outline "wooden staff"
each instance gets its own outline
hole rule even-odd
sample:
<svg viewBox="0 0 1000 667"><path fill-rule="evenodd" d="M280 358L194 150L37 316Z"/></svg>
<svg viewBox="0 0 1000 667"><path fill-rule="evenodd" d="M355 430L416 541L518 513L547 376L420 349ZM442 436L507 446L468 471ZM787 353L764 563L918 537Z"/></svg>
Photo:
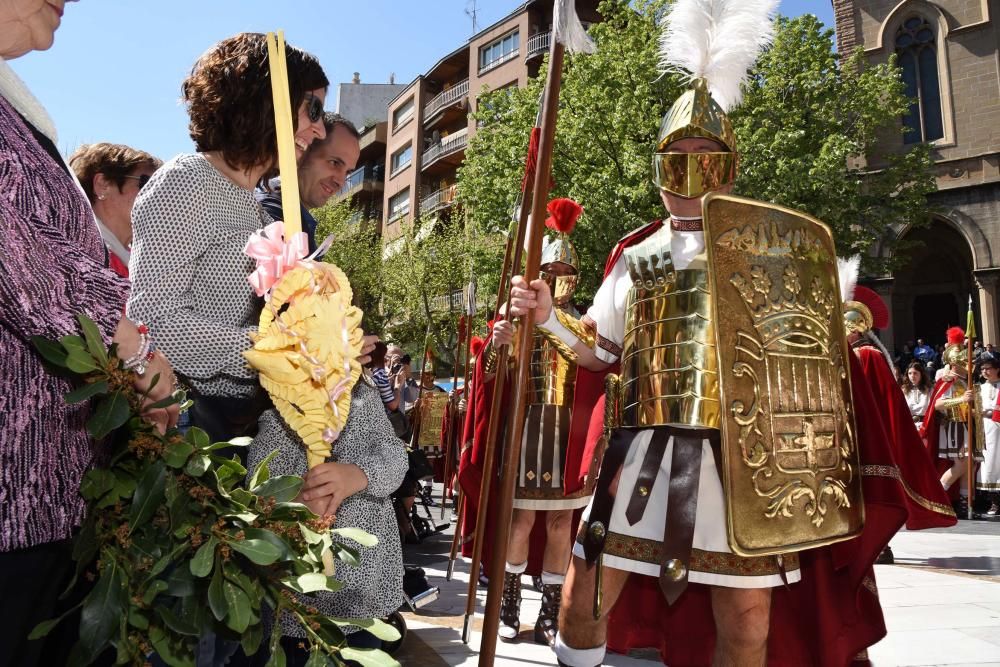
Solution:
<svg viewBox="0 0 1000 667"><path fill-rule="evenodd" d="M513 401L514 411L507 432L503 470L501 471L498 519L494 527L494 548L490 563L489 584L483 627L479 661L481 667L494 665L500 607L504 578L515 482L518 472L530 375L530 362L533 349L534 313L530 311L522 317L518 329L517 381L514 387ZM534 176L532 212L528 222L524 275L537 278L539 272L553 151L564 53L565 47L553 36L546 80L537 165Z"/></svg>
<svg viewBox="0 0 1000 667"><path fill-rule="evenodd" d="M426 336L418 390L418 398L415 404L413 425L410 444L411 449L415 450L419 448L418 444L419 440L419 431L422 426L422 420L420 417L421 401L424 391L424 386L423 377L427 364L431 338L430 329L431 325L429 322Z"/></svg>
<svg viewBox="0 0 1000 667"><path fill-rule="evenodd" d="M974 408L976 401L967 405L967 473L966 471L968 500L967 519L972 521L975 490L975 463L976 441L974 428L982 428L982 417ZM967 388L971 391L979 391L979 387L974 384L973 339L975 335L974 316L972 302L972 296L970 295L966 330L967 350ZM976 424L977 419L980 423Z"/></svg>
<svg viewBox="0 0 1000 667"><path fill-rule="evenodd" d="M458 521L457 519L450 550L449 561L446 574L446 580L451 581L454 571L454 567L457 557L461 533L461 520L465 507L466 497L459 486L457 506L457 511Z"/></svg>
<svg viewBox="0 0 1000 667"><path fill-rule="evenodd" d="M465 339L471 339L469 328L470 324L464 315L459 317L458 334L454 350L453 363L452 395L450 396L448 420L448 432L445 444L445 454L444 476L441 501L440 516L443 521L446 511L446 505L452 471L453 454L456 441L456 430L458 409L457 390L457 382L459 374L459 362L464 334Z"/></svg>
<svg viewBox="0 0 1000 667"><path fill-rule="evenodd" d="M506 378L509 346L500 346L496 351L496 374L491 402L482 464L483 476L481 482L472 557L470 564L470 580L468 586L466 610L463 625L462 641L468 645L471 634L471 623L477 599L478 578L486 527L487 507L490 495L499 426L499 415ZM510 299L510 280L521 264L528 219L533 200L531 188L535 171L532 165L535 161L529 140L527 169L519 202L517 227L509 231L497 293L495 313ZM533 133L537 131L541 121L542 100L539 102L540 109Z"/></svg>

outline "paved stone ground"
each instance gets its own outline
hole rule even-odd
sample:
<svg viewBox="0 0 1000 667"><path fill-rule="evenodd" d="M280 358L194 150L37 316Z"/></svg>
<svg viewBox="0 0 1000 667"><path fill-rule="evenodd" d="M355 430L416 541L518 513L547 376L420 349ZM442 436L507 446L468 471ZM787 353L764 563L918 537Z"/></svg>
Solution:
<svg viewBox="0 0 1000 667"><path fill-rule="evenodd" d="M951 529L899 533L891 542L897 564L875 568L889 635L869 651L874 667L913 667L978 665L1000 667L1000 522L963 521ZM416 614L406 614L409 633L396 657L405 667L477 666L485 589L479 589L471 644L463 644L460 637L467 596L468 564L459 560L452 582L445 580L452 530L448 530L419 545L405 548L405 561L425 568L432 585L441 586L441 598ZM498 642L496 666L503 667L528 667L557 664L549 648L532 643L531 632L540 604L540 594L532 588L529 576L523 580L524 601L521 614L522 640L514 645ZM609 654L604 664L619 667L650 667L659 663L658 658L648 653L625 656Z"/></svg>

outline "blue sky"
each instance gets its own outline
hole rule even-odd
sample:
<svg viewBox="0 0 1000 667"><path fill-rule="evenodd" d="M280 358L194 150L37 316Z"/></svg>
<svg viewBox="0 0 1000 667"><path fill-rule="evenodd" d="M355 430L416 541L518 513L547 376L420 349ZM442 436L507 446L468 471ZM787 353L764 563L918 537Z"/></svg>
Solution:
<svg viewBox="0 0 1000 667"><path fill-rule="evenodd" d="M472 22L466 14L469 0L182 0L85 0L68 4L54 46L46 52L31 53L10 63L55 118L61 151L67 153L83 142L108 141L132 145L167 159L180 152L193 150L186 128L186 116L179 102L179 85L198 56L216 41L238 32L284 29L289 42L317 55L332 83L348 82L356 70L367 83L387 82L391 72L401 84L410 81L472 35ZM813 14L832 27L831 0L782 0L780 10L785 15ZM513 10L522 0L478 0L478 23L480 30ZM335 94L331 91L327 107L334 108Z"/></svg>

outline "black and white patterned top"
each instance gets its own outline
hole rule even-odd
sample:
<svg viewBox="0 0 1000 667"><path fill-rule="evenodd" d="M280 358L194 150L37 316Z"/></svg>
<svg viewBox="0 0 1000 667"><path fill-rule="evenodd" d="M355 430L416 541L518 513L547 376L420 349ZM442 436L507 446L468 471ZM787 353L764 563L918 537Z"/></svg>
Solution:
<svg viewBox="0 0 1000 667"><path fill-rule="evenodd" d="M373 547L364 547L351 540L334 535L334 539L356 550L360 561L358 567L337 560L335 578L345 586L335 593L321 593L298 596L324 614L341 618L381 618L397 610L403 601L402 594L403 562L397 522L390 496L400 485L408 466L404 443L395 436L377 390L363 379L353 388L350 410L345 428L335 443L328 461L356 464L370 480L367 489L344 500L339 509L334 527L358 527L375 536L379 543ZM259 433L250 446L247 462L248 478L264 458L274 450L279 452L268 466L271 475L304 475L308 469L304 444L273 409L262 414ZM305 632L295 620L285 615L282 619L282 631L286 636L305 637ZM357 631L356 625L344 630Z"/></svg>
<svg viewBox="0 0 1000 667"><path fill-rule="evenodd" d="M239 187L216 170L202 154L180 154L158 169L136 199L132 214L134 236L129 270L133 286L126 310L129 318L147 323L156 346L168 357L174 368L197 392L213 396L249 396L257 387L257 375L241 355L251 345L248 334L256 328L261 306L247 279L254 268L253 261L242 252L251 234L271 222L251 191Z"/></svg>

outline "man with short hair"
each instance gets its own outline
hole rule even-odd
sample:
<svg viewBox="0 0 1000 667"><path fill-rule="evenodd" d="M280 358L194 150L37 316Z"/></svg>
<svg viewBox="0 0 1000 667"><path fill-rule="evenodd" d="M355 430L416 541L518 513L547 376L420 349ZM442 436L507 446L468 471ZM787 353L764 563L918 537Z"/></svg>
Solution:
<svg viewBox="0 0 1000 667"><path fill-rule="evenodd" d="M303 231L308 234L310 253L317 249L315 233L317 223L310 210L322 207L342 188L349 174L355 169L360 155L359 132L349 120L338 114L326 112L323 117L326 133L325 139L313 142L303 156L298 171L299 191ZM258 190L257 197L263 208L274 220L283 220L279 178L269 182L270 190Z"/></svg>
<svg viewBox="0 0 1000 667"><path fill-rule="evenodd" d="M936 354L934 350L931 346L927 345L924 339L920 338L917 341L917 345L913 352L914 357L920 360L925 364L932 361L936 358Z"/></svg>

